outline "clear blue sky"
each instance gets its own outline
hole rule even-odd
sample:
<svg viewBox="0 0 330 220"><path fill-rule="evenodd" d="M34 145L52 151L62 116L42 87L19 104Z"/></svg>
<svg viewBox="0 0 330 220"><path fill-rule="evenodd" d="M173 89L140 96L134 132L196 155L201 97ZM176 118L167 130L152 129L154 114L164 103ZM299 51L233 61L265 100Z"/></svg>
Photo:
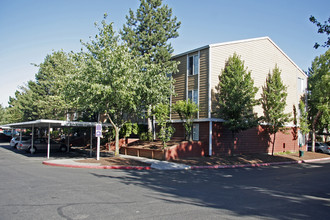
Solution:
<svg viewBox="0 0 330 220"><path fill-rule="evenodd" d="M172 8L174 14L182 23L179 33L179 37L171 41L176 54L202 46L214 43L268 36L303 70L307 70L314 58L319 55L324 53L326 49L322 48L315 50L313 46L315 41L322 43L326 40L326 36L317 33L317 27L308 20L310 15L314 15L318 20L324 22L330 15L330 0L324 0L200 0L164 0ZM80 39L86 41L97 33L94 22L103 20L103 13L109 13L108 21L114 22L114 27L118 31L125 22L130 7L134 12L139 5L139 0L0 0L0 74L1 78L0 85L1 91L0 104L7 106L9 96L14 96L15 91L29 80L34 80L34 75L39 70L30 63L40 64L44 59L46 55L52 53L52 50L77 51L81 48Z"/></svg>

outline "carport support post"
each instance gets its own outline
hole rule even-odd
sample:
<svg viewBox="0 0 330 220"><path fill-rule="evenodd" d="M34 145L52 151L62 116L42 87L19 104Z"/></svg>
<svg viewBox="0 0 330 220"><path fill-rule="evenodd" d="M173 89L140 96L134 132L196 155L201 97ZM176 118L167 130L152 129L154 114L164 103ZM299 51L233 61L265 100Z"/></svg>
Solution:
<svg viewBox="0 0 330 220"><path fill-rule="evenodd" d="M47 159L49 159L50 153L50 125L49 123L48 130L48 136L47 151Z"/></svg>
<svg viewBox="0 0 330 220"><path fill-rule="evenodd" d="M22 141L22 129L20 129L20 144Z"/></svg>
<svg viewBox="0 0 330 220"><path fill-rule="evenodd" d="M31 150L33 153L34 143L34 125L32 125L32 134L31 147L32 150Z"/></svg>

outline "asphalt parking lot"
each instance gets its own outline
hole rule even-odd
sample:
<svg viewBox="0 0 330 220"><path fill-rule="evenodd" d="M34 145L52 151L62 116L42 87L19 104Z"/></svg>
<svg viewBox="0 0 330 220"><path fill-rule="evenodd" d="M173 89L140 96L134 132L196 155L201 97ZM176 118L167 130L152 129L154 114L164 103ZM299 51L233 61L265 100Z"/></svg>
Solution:
<svg viewBox="0 0 330 220"><path fill-rule="evenodd" d="M327 160L314 163L256 168L247 168L212 170L104 170L82 169L46 166L41 163L42 157L30 157L0 146L0 207L1 219L146 219L236 219L240 218L251 219L328 219L330 202L329 175L330 164Z"/></svg>

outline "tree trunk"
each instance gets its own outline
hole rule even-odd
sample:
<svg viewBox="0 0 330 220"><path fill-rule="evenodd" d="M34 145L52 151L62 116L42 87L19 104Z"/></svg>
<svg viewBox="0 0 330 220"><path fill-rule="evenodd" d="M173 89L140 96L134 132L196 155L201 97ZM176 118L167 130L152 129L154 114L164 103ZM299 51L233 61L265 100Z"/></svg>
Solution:
<svg viewBox="0 0 330 220"><path fill-rule="evenodd" d="M114 124L114 123L111 118L109 114L106 114L110 122L115 130L115 156L118 155L119 155L119 136L120 128Z"/></svg>
<svg viewBox="0 0 330 220"><path fill-rule="evenodd" d="M233 156L234 156L235 141L235 132L232 132L232 141L230 155Z"/></svg>
<svg viewBox="0 0 330 220"><path fill-rule="evenodd" d="M119 155L119 133L120 129L119 128L115 126L114 129L115 127L115 156Z"/></svg>
<svg viewBox="0 0 330 220"><path fill-rule="evenodd" d="M315 152L315 129L313 126L312 131L312 147L311 151L314 152Z"/></svg>
<svg viewBox="0 0 330 220"><path fill-rule="evenodd" d="M274 154L275 143L276 137L276 133L274 133L273 141L272 145L273 143L272 150L272 157Z"/></svg>

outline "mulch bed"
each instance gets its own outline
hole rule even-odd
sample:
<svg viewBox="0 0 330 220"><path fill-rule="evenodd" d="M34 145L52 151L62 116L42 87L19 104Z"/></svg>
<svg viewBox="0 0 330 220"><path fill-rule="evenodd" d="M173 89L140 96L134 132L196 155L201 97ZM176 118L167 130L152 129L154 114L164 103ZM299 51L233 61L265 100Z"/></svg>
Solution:
<svg viewBox="0 0 330 220"><path fill-rule="evenodd" d="M133 142L129 144L128 143L128 147L136 148L149 149L157 149L162 150L163 148L163 144L162 142L158 140L152 141L143 141L139 140L134 142ZM173 146L175 146L179 144L185 140L179 139L173 139L167 142L166 143L166 144L168 147Z"/></svg>
<svg viewBox="0 0 330 220"><path fill-rule="evenodd" d="M133 159L125 158L123 158L114 156L112 157L101 157L100 160L97 160L92 158L83 160L76 160L76 162L85 163L97 163L106 166L150 166L150 164L148 163L141 162Z"/></svg>
<svg viewBox="0 0 330 220"><path fill-rule="evenodd" d="M308 152L304 152L304 156L300 158L298 153L284 154L278 154L273 156L264 154L251 154L247 155L225 156L218 156L206 157L192 158L173 160L171 162L179 163L188 165L193 166L202 166L225 165L238 165L245 164L268 163L294 161L315 159L330 158L330 155L320 153ZM118 166L150 166L150 164L142 162L132 159L113 156L114 157L101 157L99 161L93 159L77 160L77 162L86 163L100 163L101 165Z"/></svg>

